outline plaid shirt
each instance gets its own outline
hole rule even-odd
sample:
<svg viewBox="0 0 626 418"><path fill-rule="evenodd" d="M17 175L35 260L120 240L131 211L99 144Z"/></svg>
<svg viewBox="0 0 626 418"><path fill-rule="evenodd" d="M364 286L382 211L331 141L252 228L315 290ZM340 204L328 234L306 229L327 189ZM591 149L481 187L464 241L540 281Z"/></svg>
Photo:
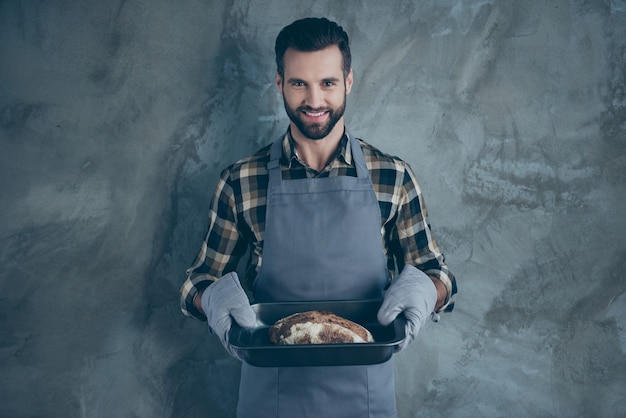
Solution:
<svg viewBox="0 0 626 418"><path fill-rule="evenodd" d="M269 144L253 155L235 163L223 171L216 187L210 207L208 233L193 264L187 271L187 278L181 289L181 309L185 315L199 319L206 319L193 305L193 298L221 276L236 269L240 259L250 250L250 255L246 271L246 281L249 286L261 267L268 181ZM388 155L359 139L367 166L380 207L383 238L383 248L386 255L391 276L406 264L412 264L430 276L438 277L448 289L446 301L438 312L453 310L456 280L449 270L432 234L427 219L427 213L420 188L409 165L398 158ZM288 133L283 140L283 154L280 161L283 178L287 180L303 178L338 176L357 176L346 134L342 140L335 156L322 172L316 172L300 160L296 154L291 137Z"/></svg>

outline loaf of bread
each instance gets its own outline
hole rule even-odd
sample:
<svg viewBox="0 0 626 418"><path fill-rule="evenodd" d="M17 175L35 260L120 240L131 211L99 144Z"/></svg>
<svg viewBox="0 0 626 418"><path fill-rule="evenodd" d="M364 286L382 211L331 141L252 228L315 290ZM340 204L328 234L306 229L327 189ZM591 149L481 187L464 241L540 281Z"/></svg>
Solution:
<svg viewBox="0 0 626 418"><path fill-rule="evenodd" d="M271 341L276 344L286 345L299 344L322 344L374 342L372 335L366 328L354 322L336 315L330 312L320 311L309 311L307 312L297 313L278 320L269 330L269 336Z"/></svg>

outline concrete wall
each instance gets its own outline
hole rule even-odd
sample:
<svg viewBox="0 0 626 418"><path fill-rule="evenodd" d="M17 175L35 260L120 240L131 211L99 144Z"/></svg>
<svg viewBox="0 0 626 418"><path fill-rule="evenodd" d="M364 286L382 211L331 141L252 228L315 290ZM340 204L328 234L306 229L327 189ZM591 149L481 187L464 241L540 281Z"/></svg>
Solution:
<svg viewBox="0 0 626 418"><path fill-rule="evenodd" d="M411 163L423 188L435 233L460 284L456 311L422 330L419 341L396 357L399 408L402 417L583 416L612 417L626 414L626 279L626 220L623 212L626 189L626 1L586 1L314 1L48 1L0 0L0 417L231 417L236 400L239 367L200 323L183 317L178 308L178 289L204 235L209 198L221 168L274 139L288 124L274 85L273 42L280 28L298 18L313 15L337 19L351 35L356 76L346 115L350 131Z"/></svg>

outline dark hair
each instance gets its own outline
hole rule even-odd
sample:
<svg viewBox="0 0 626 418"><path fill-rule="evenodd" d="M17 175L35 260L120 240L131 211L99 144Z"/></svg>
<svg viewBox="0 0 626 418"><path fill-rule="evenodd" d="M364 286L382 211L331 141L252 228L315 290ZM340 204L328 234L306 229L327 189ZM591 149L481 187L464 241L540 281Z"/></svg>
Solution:
<svg viewBox="0 0 626 418"><path fill-rule="evenodd" d="M275 47L276 62L278 74L284 78L284 54L289 47L299 51L306 52L318 51L333 45L337 45L342 55L343 60L342 67L345 78L351 69L351 56L348 36L341 26L325 18L307 18L298 20L283 28L277 37Z"/></svg>

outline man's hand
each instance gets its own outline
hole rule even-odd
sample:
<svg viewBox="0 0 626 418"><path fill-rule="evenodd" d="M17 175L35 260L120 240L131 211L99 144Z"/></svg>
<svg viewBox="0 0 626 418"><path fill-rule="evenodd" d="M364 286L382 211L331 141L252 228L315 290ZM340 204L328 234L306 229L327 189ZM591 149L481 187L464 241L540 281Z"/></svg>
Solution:
<svg viewBox="0 0 626 418"><path fill-rule="evenodd" d="M200 302L202 310L206 316L210 331L216 334L227 351L233 356L241 360L241 358L236 349L229 344L228 335L231 328L233 319L241 326L245 328L250 328L254 326L256 322L256 316L250 305L247 295L245 293L235 272L230 272L205 289L200 298Z"/></svg>
<svg viewBox="0 0 626 418"><path fill-rule="evenodd" d="M416 337L420 329L429 317L434 308L438 298L436 286L430 277L412 265L406 265L385 293L383 302L378 312L378 321L383 325L389 325L400 313L404 313L406 320L406 335L404 341L396 347L396 352L400 351L410 344Z"/></svg>

